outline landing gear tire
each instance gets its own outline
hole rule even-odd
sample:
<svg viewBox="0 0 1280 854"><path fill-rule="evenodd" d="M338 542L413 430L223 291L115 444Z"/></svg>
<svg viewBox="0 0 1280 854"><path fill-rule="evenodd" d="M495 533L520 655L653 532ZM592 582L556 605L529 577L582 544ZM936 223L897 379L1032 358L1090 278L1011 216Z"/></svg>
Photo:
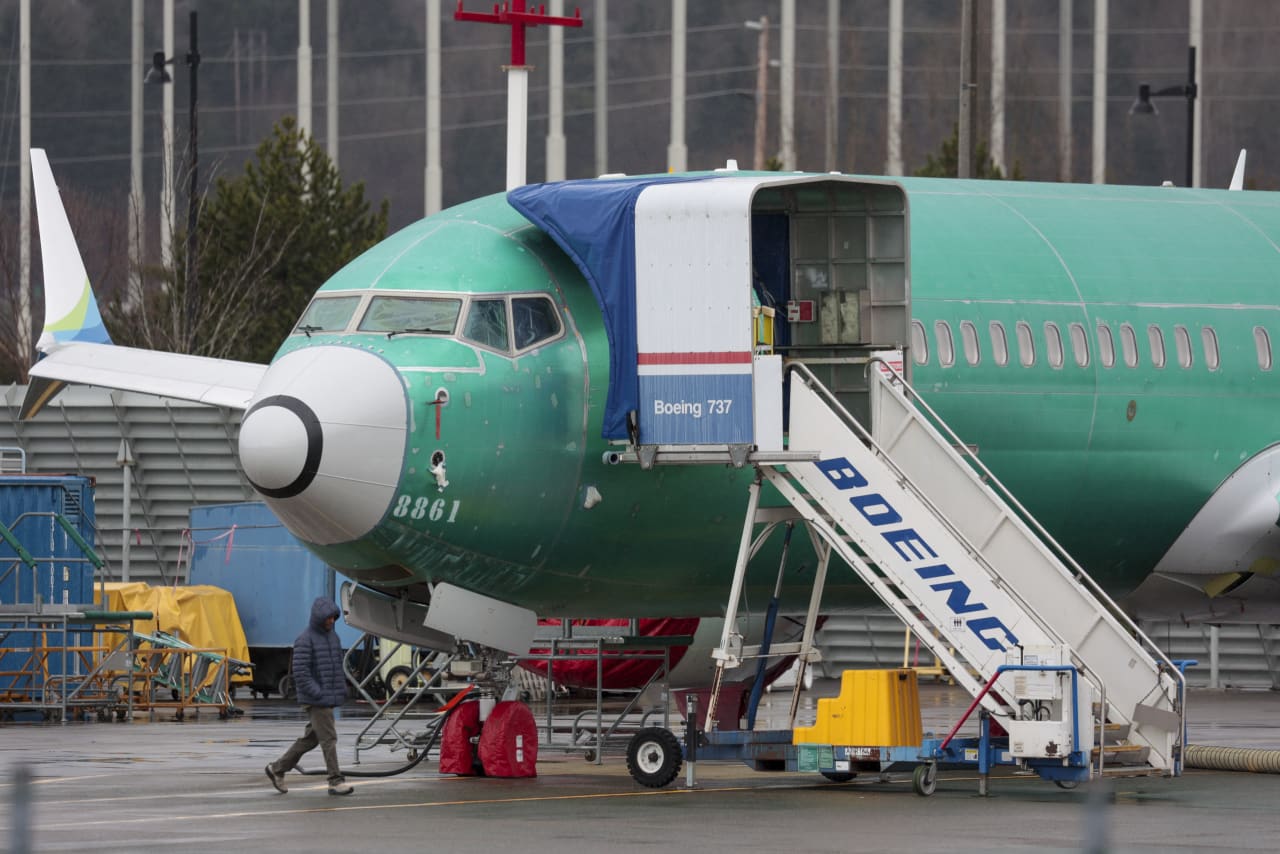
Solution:
<svg viewBox="0 0 1280 854"><path fill-rule="evenodd" d="M683 763L682 749L678 740L670 731L656 726L640 730L629 742L626 757L626 766L633 779L641 785L650 788L661 788L667 786L678 775Z"/></svg>
<svg viewBox="0 0 1280 854"><path fill-rule="evenodd" d="M935 765L931 763L917 766L913 772L912 785L916 794L926 797L930 796L936 791L937 775L937 770Z"/></svg>
<svg viewBox="0 0 1280 854"><path fill-rule="evenodd" d="M852 780L857 776L857 772L825 771L820 771L821 775L828 780L837 783L846 783Z"/></svg>

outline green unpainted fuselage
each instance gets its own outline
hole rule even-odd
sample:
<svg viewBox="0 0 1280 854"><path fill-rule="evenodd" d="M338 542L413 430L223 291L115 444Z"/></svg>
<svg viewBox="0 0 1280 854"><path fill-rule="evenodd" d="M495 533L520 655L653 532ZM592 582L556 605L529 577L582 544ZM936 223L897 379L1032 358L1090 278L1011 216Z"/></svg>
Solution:
<svg viewBox="0 0 1280 854"><path fill-rule="evenodd" d="M913 385L1081 564L1110 591L1124 594L1142 580L1220 483L1242 462L1280 438L1273 414L1278 378L1258 365L1254 327L1279 331L1280 203L1275 194L1065 185L903 179L910 215L911 315L924 329L929 357L913 366ZM515 357L436 334L295 333L276 356L309 346L340 345L372 350L401 370L409 397L410 431L397 495L381 524L356 542L310 547L355 578L387 591L445 581L553 616L713 615L723 609L745 511L750 468L606 466L601 426L609 375L608 343L595 298L567 255L497 195L452 208L400 231L347 266L321 287L320 298L346 291L420 291L474 295L547 294L560 310L564 334ZM798 537L788 565L787 603L803 606L816 565L812 550ZM745 604L763 608L772 590L779 559L776 543L752 562ZM871 595L852 574L836 568L827 582L825 602L831 609L870 601ZM1037 358L1024 367L1015 330L1020 321L1029 325ZM1060 329L1065 357L1054 367L1046 350L1046 322ZM1007 331L1008 364L997 365L990 335L993 320ZM939 364L939 321L945 321L954 339L954 364ZM1191 367L1180 366L1174 326L1185 326L1192 346ZM1161 329L1167 353L1164 368L1154 367L1148 329ZM1126 366L1120 324L1136 330L1137 365ZM1115 366L1103 367L1098 323L1114 336ZM429 468L437 450L448 460L448 486L440 489ZM1085 330L1089 357L1081 366L1070 336L1073 322ZM978 352L966 351L960 329L966 320L976 329ZM1206 325L1218 341L1217 366L1203 348ZM434 405L440 388L448 390L448 404Z"/></svg>

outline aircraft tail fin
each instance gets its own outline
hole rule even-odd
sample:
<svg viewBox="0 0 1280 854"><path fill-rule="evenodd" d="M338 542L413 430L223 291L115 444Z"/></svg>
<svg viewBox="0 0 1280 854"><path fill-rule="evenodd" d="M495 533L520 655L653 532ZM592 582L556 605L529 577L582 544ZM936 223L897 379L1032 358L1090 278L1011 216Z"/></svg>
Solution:
<svg viewBox="0 0 1280 854"><path fill-rule="evenodd" d="M40 234L46 306L44 327L37 346L43 355L28 371L29 382L19 415L23 419L32 418L68 384L83 384L181 399L245 410L260 382L267 366L228 360L113 345L105 327L44 150L30 150Z"/></svg>
<svg viewBox="0 0 1280 854"><path fill-rule="evenodd" d="M1244 189L1244 177L1247 149L1241 149L1228 189L1234 191L1239 191Z"/></svg>
<svg viewBox="0 0 1280 854"><path fill-rule="evenodd" d="M43 149L32 149L30 153L38 218L44 279L45 305L44 327L36 347L43 353L49 353L60 344L73 341L110 344L110 338L105 327L52 173L46 153Z"/></svg>

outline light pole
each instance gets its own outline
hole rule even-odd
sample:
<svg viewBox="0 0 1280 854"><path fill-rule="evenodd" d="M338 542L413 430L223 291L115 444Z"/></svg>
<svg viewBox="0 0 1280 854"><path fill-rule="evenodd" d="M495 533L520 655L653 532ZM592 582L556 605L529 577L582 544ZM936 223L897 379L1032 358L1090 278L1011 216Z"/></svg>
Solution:
<svg viewBox="0 0 1280 854"><path fill-rule="evenodd" d="M189 69L189 123L190 169L184 288L184 307L186 350L193 354L196 350L196 331L199 303L196 234L198 215L198 115L197 102L199 65L197 11L192 9L189 16L189 49L186 55L186 63ZM171 83L172 79L165 66L175 61L165 57L163 50L153 54L152 65L144 79L145 83L161 85Z"/></svg>
<svg viewBox="0 0 1280 854"><path fill-rule="evenodd" d="M1185 97L1187 106L1186 151L1186 187L1192 187L1195 157L1194 144L1195 105L1198 89L1195 77L1196 67L1196 48L1193 44L1189 49L1189 60L1188 81L1185 85L1171 86L1152 93L1149 83L1140 84L1137 98L1129 111L1131 115L1158 115L1158 111L1151 101L1152 97L1179 96Z"/></svg>
<svg viewBox="0 0 1280 854"><path fill-rule="evenodd" d="M760 172L765 167L765 143L767 119L768 52L768 34L769 20L767 16L763 16L757 20L744 21L745 28L758 32L757 49L757 74L755 92L755 109L753 169Z"/></svg>

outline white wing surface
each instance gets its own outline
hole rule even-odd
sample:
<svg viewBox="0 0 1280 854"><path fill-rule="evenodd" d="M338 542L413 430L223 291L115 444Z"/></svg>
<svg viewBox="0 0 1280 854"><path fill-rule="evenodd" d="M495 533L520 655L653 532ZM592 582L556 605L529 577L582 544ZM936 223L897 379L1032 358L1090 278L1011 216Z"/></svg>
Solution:
<svg viewBox="0 0 1280 854"><path fill-rule="evenodd" d="M30 418L66 384L84 384L145 393L244 410L267 369L265 365L117 346L108 344L71 343L60 346L33 366L29 373L31 380L20 417Z"/></svg>

